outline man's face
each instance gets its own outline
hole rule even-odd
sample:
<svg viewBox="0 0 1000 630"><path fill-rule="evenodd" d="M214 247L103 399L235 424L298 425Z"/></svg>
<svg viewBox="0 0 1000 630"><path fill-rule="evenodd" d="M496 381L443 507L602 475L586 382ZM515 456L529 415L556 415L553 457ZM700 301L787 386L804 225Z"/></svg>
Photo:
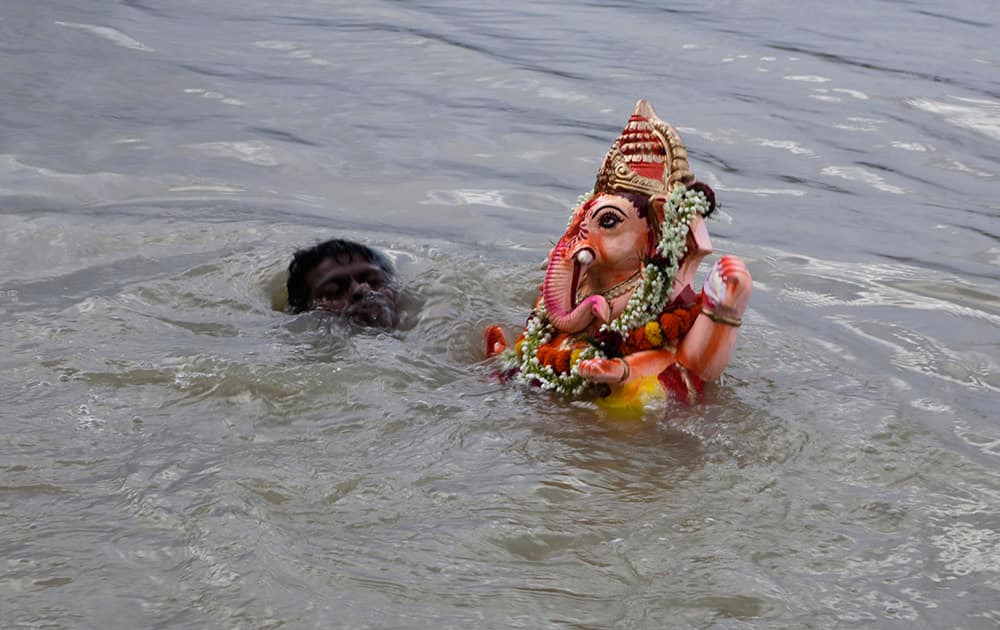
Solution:
<svg viewBox="0 0 1000 630"><path fill-rule="evenodd" d="M309 310L323 310L346 317L356 323L367 326L391 328L398 324L398 293L391 279L380 266L352 254L341 258L327 257L307 274L306 281L310 291Z"/></svg>

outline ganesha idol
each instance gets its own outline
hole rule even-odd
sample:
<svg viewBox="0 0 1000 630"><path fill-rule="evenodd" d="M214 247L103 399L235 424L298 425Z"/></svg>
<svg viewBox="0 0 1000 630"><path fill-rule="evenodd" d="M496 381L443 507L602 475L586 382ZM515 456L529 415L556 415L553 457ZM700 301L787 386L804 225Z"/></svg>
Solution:
<svg viewBox="0 0 1000 630"><path fill-rule="evenodd" d="M548 255L544 282L524 330L511 347L499 326L488 327L485 337L487 356L500 356L509 377L572 398L587 398L609 408L643 408L650 400L672 396L682 402L694 402L704 390L704 382L718 378L731 358L753 283L744 262L733 256L723 256L712 265L699 293L692 289L699 263L713 250L705 222L715 209L714 191L696 180L689 168L686 149L676 129L658 117L649 102L640 100L627 124L603 160L593 191L582 196L572 213L567 230Z"/></svg>

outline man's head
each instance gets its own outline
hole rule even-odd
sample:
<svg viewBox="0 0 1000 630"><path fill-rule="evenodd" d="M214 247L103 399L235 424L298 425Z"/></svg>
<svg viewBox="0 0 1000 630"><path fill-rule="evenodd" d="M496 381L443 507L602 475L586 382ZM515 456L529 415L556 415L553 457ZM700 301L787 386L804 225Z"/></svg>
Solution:
<svg viewBox="0 0 1000 630"><path fill-rule="evenodd" d="M391 328L398 324L399 295L394 280L394 271L390 262L383 254L357 242L335 239L296 252L289 266L287 285L290 312L299 313L310 310L324 310L347 318L361 325Z"/></svg>

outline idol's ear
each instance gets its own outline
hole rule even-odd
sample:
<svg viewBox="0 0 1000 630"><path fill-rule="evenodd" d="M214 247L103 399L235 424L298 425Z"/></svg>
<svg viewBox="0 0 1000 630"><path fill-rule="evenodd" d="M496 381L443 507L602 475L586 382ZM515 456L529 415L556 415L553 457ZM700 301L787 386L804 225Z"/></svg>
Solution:
<svg viewBox="0 0 1000 630"><path fill-rule="evenodd" d="M711 187L702 182L695 182L687 186L689 189L701 192L705 195L709 203L709 208L707 212L702 215L707 218L712 215L716 209L716 201L715 194Z"/></svg>

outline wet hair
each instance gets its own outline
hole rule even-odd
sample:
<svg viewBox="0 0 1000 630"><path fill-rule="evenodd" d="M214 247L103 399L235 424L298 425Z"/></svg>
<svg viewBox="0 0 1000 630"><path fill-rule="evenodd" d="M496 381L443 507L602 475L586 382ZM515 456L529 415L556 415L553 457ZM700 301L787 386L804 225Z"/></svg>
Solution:
<svg viewBox="0 0 1000 630"><path fill-rule="evenodd" d="M327 258L334 258L337 262L345 264L355 257L379 266L391 280L395 273L391 263L385 255L363 244L342 239L332 239L318 244L312 247L296 251L288 268L287 288L288 298L288 310L292 313L299 313L309 309L310 289L306 281L309 272Z"/></svg>

